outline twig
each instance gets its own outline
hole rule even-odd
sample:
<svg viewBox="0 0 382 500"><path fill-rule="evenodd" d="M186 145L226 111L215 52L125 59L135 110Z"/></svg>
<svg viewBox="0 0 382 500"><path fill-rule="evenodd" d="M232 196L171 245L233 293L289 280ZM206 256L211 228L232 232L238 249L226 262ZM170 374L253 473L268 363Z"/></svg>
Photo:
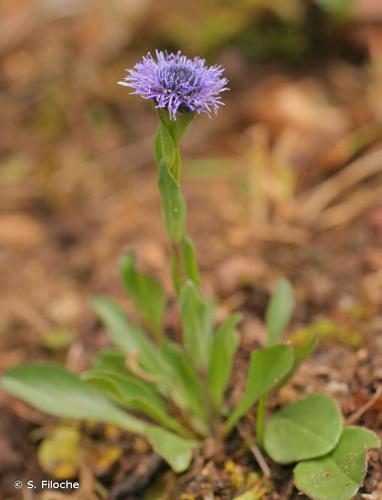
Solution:
<svg viewBox="0 0 382 500"><path fill-rule="evenodd" d="M323 209L329 205L334 199L348 189L364 179L377 173L382 170L382 147L360 158L349 164L346 168L335 175L301 197L301 212L304 218L307 222L311 222L317 218Z"/></svg>
<svg viewBox="0 0 382 500"><path fill-rule="evenodd" d="M378 386L375 393L374 394L368 402L367 402L352 415L347 419L347 423L349 424L353 424L359 420L362 416L365 413L373 406L382 394L382 386Z"/></svg>
<svg viewBox="0 0 382 500"><path fill-rule="evenodd" d="M271 471L260 449L248 435L244 428L240 424L237 427L239 433L247 445L254 456L265 478L271 478Z"/></svg>
<svg viewBox="0 0 382 500"><path fill-rule="evenodd" d="M291 477L283 488L280 494L280 500L289 500L291 497L294 487L294 483L293 476L292 479Z"/></svg>
<svg viewBox="0 0 382 500"><path fill-rule="evenodd" d="M258 447L257 445L253 444L251 446L250 444L250 449L253 454L255 457L263 473L264 477L269 478L271 477L271 471L262 453Z"/></svg>
<svg viewBox="0 0 382 500"><path fill-rule="evenodd" d="M306 243L308 235L308 232L304 229L296 227L292 227L286 224L253 224L253 232L256 238L261 240L268 241L274 241L289 244L294 244L298 246L304 246Z"/></svg>
<svg viewBox="0 0 382 500"><path fill-rule="evenodd" d="M145 488L149 485L156 473L160 470L163 465L163 460L159 456L153 453L144 460L142 460L138 467L130 473L124 481L114 486L110 494L110 498L115 500L118 499L126 499L129 495L138 494L140 496Z"/></svg>
<svg viewBox="0 0 382 500"><path fill-rule="evenodd" d="M316 229L323 230L328 229L343 224L356 217L366 210L370 208L373 203L378 202L382 199L382 186L374 190L368 189L361 189L347 200L326 210L319 216L315 226Z"/></svg>

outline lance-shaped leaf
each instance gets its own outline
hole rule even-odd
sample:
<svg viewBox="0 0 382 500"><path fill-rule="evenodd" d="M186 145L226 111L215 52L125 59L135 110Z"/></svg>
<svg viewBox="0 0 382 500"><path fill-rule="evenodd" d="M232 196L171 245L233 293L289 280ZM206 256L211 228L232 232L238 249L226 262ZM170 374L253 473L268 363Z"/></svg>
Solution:
<svg viewBox="0 0 382 500"><path fill-rule="evenodd" d="M205 399L202 384L181 348L175 343L171 341L165 341L162 346L161 351L166 361L168 375L174 386L174 390L171 395L176 404L182 408L190 410L189 417L192 425L199 433L205 435L209 433L205 423L207 419L207 413L205 403Z"/></svg>
<svg viewBox="0 0 382 500"><path fill-rule="evenodd" d="M170 239L175 242L180 242L185 234L186 218L186 204L177 182L171 172L168 164L163 159L159 165L158 183L161 195L163 216L164 218L166 230Z"/></svg>
<svg viewBox="0 0 382 500"><path fill-rule="evenodd" d="M195 367L207 370L212 338L212 322L213 308L212 303L202 301L194 284L189 280L182 288L180 296L180 306L182 319L183 335L183 341Z"/></svg>
<svg viewBox="0 0 382 500"><path fill-rule="evenodd" d="M366 474L367 466L366 451L371 448L379 448L381 444L377 436L370 430L354 426L344 427L339 443L331 453L322 457L302 462L297 465L294 470L294 475L296 487L314 500L351 500L362 485Z"/></svg>
<svg viewBox="0 0 382 500"><path fill-rule="evenodd" d="M86 419L111 423L122 428L135 433L144 434L147 426L144 422L127 414L115 405L94 387L81 380L75 375L58 365L46 363L29 363L7 370L1 380L2 387L8 392L20 398L39 409L56 416L71 418Z"/></svg>
<svg viewBox="0 0 382 500"><path fill-rule="evenodd" d="M190 238L186 236L184 236L181 243L182 247L183 258L186 276L190 280L198 287L200 286L200 277L199 273L196 259L194 246Z"/></svg>
<svg viewBox="0 0 382 500"><path fill-rule="evenodd" d="M121 349L127 355L138 354L139 361L143 368L150 373L161 379L163 375L163 362L161 359L160 352L143 331L129 323L123 310L119 305L110 299L100 296L92 297L92 307L105 324L108 333L113 343Z"/></svg>
<svg viewBox="0 0 382 500"><path fill-rule="evenodd" d="M282 380L281 385L286 384L293 376L298 370L301 365L310 355L317 345L318 341L318 336L312 336L309 340L302 344L301 345L293 346L294 356L294 360L292 368L285 378Z"/></svg>
<svg viewBox="0 0 382 500"><path fill-rule="evenodd" d="M92 364L92 369L101 370L106 370L119 373L126 374L131 374L126 365L126 354L120 351L113 349L106 349L101 351Z"/></svg>
<svg viewBox="0 0 382 500"><path fill-rule="evenodd" d="M245 391L241 400L229 417L226 426L228 431L232 430L237 421L257 402L259 398L267 393L279 383L287 374L291 369L293 365L293 350L289 346L279 345L252 352L251 356Z"/></svg>
<svg viewBox="0 0 382 500"><path fill-rule="evenodd" d="M152 277L137 271L132 254L125 254L121 260L121 270L122 280L126 290L130 297L134 302L143 319L146 324L156 337L157 339L161 339L162 335L164 310L166 302L166 297L163 289L160 283Z"/></svg>
<svg viewBox="0 0 382 500"><path fill-rule="evenodd" d="M236 314L232 314L220 325L213 337L210 359L208 369L208 382L209 390L214 406L217 411L221 410L225 390L230 377L233 359L239 342L239 337L235 328L241 317Z"/></svg>
<svg viewBox="0 0 382 500"><path fill-rule="evenodd" d="M266 318L265 316L267 330L268 344L271 345L278 342L292 315L294 307L294 297L293 288L289 281L285 279L281 279L278 283L275 291L272 296L266 312Z"/></svg>
<svg viewBox="0 0 382 500"><path fill-rule="evenodd" d="M148 383L133 377L104 370L90 370L83 373L81 378L97 386L111 398L115 400L118 404L127 409L140 411L149 417L176 432L182 434L188 434L186 429L167 413L166 403L156 390L154 385Z"/></svg>
<svg viewBox="0 0 382 500"><path fill-rule="evenodd" d="M265 432L264 446L267 453L275 462L286 464L321 456L330 452L337 444L342 432L342 417L339 407L333 398L323 395L311 395L286 406L272 415L267 424Z"/></svg>
<svg viewBox="0 0 382 500"><path fill-rule="evenodd" d="M183 113L179 113L176 120L171 120L167 109L157 111L161 123L168 131L173 139L176 146L191 123L194 117L195 117L195 113L191 112Z"/></svg>
<svg viewBox="0 0 382 500"><path fill-rule="evenodd" d="M160 143L160 147L161 159L163 158L167 165L172 165L175 160L175 156L176 146L173 138L167 126L161 120L157 131Z"/></svg>
<svg viewBox="0 0 382 500"><path fill-rule="evenodd" d="M184 471L188 468L192 458L192 453L198 444L197 442L180 437L168 431L152 426L147 430L147 436L155 452L164 458L169 464L174 471L180 473Z"/></svg>

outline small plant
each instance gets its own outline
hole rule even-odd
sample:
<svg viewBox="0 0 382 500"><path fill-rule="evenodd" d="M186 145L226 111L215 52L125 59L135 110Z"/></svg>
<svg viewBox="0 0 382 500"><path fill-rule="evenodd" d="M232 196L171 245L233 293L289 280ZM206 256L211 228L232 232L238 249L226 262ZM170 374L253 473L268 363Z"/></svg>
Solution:
<svg viewBox="0 0 382 500"><path fill-rule="evenodd" d="M93 308L102 320L116 349L101 352L91 369L77 376L58 365L47 363L30 363L8 370L2 378L2 386L10 393L21 398L41 410L62 417L108 422L146 438L157 453L163 457L176 472L183 472L189 467L194 450L207 439L223 440L232 432L242 418L257 404L256 443L272 460L281 464L297 463L295 470L295 482L298 488L314 499L337 500L350 498L363 482L366 470L366 450L380 445L375 435L366 429L345 426L338 406L332 398L322 395L310 395L277 411L265 422L267 395L287 382L315 347L316 339L312 338L303 345L294 346L282 344L281 337L290 319L294 305L293 289L287 280L280 280L266 312L267 346L251 353L244 392L236 407L231 408L225 398L231 375L234 356L239 343L237 327L241 317L232 313L220 325L214 326L214 302L203 297L200 288L200 279L193 245L186 232L186 204L180 188L181 169L179 143L183 135L197 113L216 111L222 103L219 96L228 85L220 67L206 67L204 60L197 58L191 60L182 55L157 52L157 61L150 54L130 71L122 84L133 88L135 93L153 102L157 111L159 122L155 143L155 154L159 169L158 178L165 226L171 245L170 256L173 282L182 323L182 341L177 343L166 336L163 322L167 298L160 283L137 269L133 258L129 253L121 259L122 280L127 293L140 313L143 326L132 325L118 304L106 297L95 297L92 302Z"/></svg>

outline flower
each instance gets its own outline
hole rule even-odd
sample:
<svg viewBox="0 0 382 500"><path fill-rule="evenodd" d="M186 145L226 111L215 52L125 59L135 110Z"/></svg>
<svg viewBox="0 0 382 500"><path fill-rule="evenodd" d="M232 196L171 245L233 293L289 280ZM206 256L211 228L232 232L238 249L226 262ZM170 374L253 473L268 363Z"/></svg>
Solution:
<svg viewBox="0 0 382 500"><path fill-rule="evenodd" d="M181 53L169 53L161 51L156 51L156 59L149 53L129 71L123 81L117 83L135 89L131 94L139 95L145 99L151 100L155 103L155 107L160 109L167 108L172 120L176 120L176 112L205 112L210 115L211 111L215 113L222 104L220 93L227 90L228 80L222 76L224 69L219 66L206 66L205 60L198 57L190 59Z"/></svg>

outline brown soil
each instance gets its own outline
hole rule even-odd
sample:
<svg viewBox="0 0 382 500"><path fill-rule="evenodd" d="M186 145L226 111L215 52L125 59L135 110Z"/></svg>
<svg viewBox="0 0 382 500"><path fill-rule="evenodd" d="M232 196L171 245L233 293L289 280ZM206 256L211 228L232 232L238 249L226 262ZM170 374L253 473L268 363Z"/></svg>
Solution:
<svg viewBox="0 0 382 500"><path fill-rule="evenodd" d="M288 276L296 288L297 308L287 336L302 335L304 326L322 335L319 347L294 378L270 402L270 409L314 391L335 395L347 420L371 428L382 437L382 395L375 397L382 386L382 214L380 178L376 176L354 184L346 198L340 191L333 203L348 201L353 210L346 211L344 223L322 229L323 214L307 221L299 210L302 194L381 146L378 104L379 86L362 67L334 60L318 75L316 70L291 71L281 67L260 68L254 74L245 66L232 67L231 80L238 83L227 100L226 109L214 121L201 117L184 143L185 156L194 160L185 164L183 184L189 207L189 228L197 249L206 293L215 295L220 304L218 318L234 310L243 313L242 338L229 397L233 404L242 390L249 352L264 342L263 313L278 276ZM117 259L125 250L133 250L141 267L159 277L172 294L167 259L167 242L163 231L151 149L154 120L147 109L121 93L129 103L116 106L107 83L108 92L84 97L79 90L64 121L69 130L34 132L33 117L37 106L32 97L13 88L1 102L10 123L0 142L3 157L19 163L17 168L6 167L0 175L0 310L0 371L27 360L54 359L76 372L86 369L98 351L107 344L106 337L90 308L88 298L95 293L109 294L124 303L132 319L137 319L131 304L125 299L117 272ZM177 480L143 441L100 426L83 425L84 457L95 456L104 445L117 445L122 451L121 459L102 470L89 459L82 465L80 479L87 489L81 492L83 500L95 498L93 477L105 489L104 498L143 499L148 488L162 481L174 499L233 499L251 472L260 472L256 460L239 435L234 433L222 449L211 443L197 455L191 470ZM13 488L14 480L48 478L37 460L37 446L56 422L2 392L0 396L0 499L37 498L38 490L27 498ZM268 225L259 225L255 216L258 200L248 192L252 165L267 164L274 174L266 181L275 188L275 166L279 157L289 164L295 177L297 194L283 196L272 188L268 194ZM282 500L301 498L291 484L291 469L271 465L272 485L258 478L258 487L263 499ZM372 451L366 480L356 499L382 499L382 452ZM100 98L113 117L102 128L90 127L77 117ZM58 328L70 331L74 341L61 347L51 347ZM179 320L170 305L167 320L168 328L178 332ZM252 436L254 417L252 413L243 421L243 431ZM362 130L361 143L351 135ZM210 158L208 166L197 159ZM19 172L17 180L7 173ZM224 56L228 65L231 55Z"/></svg>

